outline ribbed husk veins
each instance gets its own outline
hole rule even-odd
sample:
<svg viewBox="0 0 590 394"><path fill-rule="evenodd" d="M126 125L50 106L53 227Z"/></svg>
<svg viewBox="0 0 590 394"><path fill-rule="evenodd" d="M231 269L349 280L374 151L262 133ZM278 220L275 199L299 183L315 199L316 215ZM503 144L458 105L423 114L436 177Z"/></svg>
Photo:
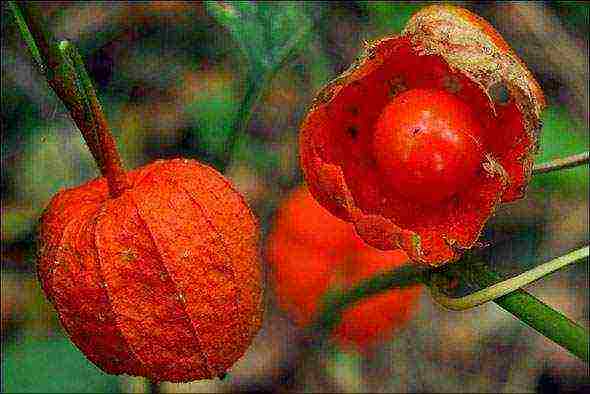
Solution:
<svg viewBox="0 0 590 394"><path fill-rule="evenodd" d="M183 382L219 376L234 364L245 352L261 325L262 313L262 283L259 259L257 222L240 194L215 170L191 160L176 159L156 162L127 173L132 187L116 198L109 198L106 179L100 178L78 187L60 192L52 200L41 218L39 247L38 274L44 292L56 309L63 326L77 347L94 363L108 373L144 376L156 381Z"/></svg>
<svg viewBox="0 0 590 394"><path fill-rule="evenodd" d="M328 84L318 93L301 127L300 138L300 158L305 178L314 197L333 214L354 224L359 235L366 242L385 251L402 247L414 262L431 266L439 266L458 259L464 250L474 246L486 221L500 203L512 201L523 197L530 178L541 125L540 114L546 104L541 89L531 74L505 41L485 20L461 8L437 5L424 8L412 17L401 35L382 39L367 46L362 55L348 70ZM372 146L376 123L383 110L396 95L410 89L433 89L448 92L469 105L484 130L479 141L485 153L475 181L448 200L434 206L426 206L418 199L402 198L380 178Z"/></svg>

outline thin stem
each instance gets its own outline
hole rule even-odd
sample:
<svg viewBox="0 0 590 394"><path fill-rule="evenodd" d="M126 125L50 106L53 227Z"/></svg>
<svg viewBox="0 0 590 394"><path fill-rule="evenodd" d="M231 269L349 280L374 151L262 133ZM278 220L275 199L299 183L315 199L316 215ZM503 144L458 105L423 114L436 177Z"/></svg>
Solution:
<svg viewBox="0 0 590 394"><path fill-rule="evenodd" d="M10 2L10 7L13 12L17 25L41 72L47 79L50 86L66 106L76 124L81 131L96 162L100 164L102 160L98 143L90 135L84 134L91 119L88 112L84 111L85 103L76 80L73 65L64 57L57 44L43 28L39 20L40 16L35 4Z"/></svg>
<svg viewBox="0 0 590 394"><path fill-rule="evenodd" d="M248 84L245 94L242 99L239 106L238 111L231 127L232 134L228 140L225 150L221 166L221 172L225 171L229 165L239 136L245 133L254 110L263 96L264 90L270 83L271 79L270 74L265 74L262 79L258 78L254 72L250 72L250 76L247 78Z"/></svg>
<svg viewBox="0 0 590 394"><path fill-rule="evenodd" d="M9 1L9 6L15 18L16 23L18 28L34 59L40 69L44 70L46 67L42 58L39 50L36 44L32 34L23 15L23 14L17 4L13 1Z"/></svg>
<svg viewBox="0 0 590 394"><path fill-rule="evenodd" d="M321 345L325 338L337 325L340 321L343 311L361 300L394 288L404 287L419 283L431 284L428 271L421 270L413 266L406 266L399 269L379 274L361 282L351 289L340 291L332 291L325 296L323 305L316 321L308 327L306 336L309 346ZM498 294L504 294L493 301L526 324L583 360L588 361L588 331L522 289L518 289L507 294L503 293L504 289ZM494 286L499 279L498 275L488 270L483 264L469 264L470 273L463 275L464 280L475 282L481 286ZM552 272L556 266L563 266L588 256L588 248L584 247L560 258L553 260L543 267L539 272ZM538 276L538 272L523 276L528 280Z"/></svg>
<svg viewBox="0 0 590 394"><path fill-rule="evenodd" d="M586 152L554 160L536 165L533 168L533 174L535 175L566 169L575 167L590 163L590 152Z"/></svg>
<svg viewBox="0 0 590 394"><path fill-rule="evenodd" d="M429 285L433 298L445 308L456 311L469 309L510 293L570 264L581 261L589 256L590 248L586 246L538 266L517 276L495 284L463 297L450 297L446 295L435 281L431 281Z"/></svg>
<svg viewBox="0 0 590 394"><path fill-rule="evenodd" d="M28 33L23 35L27 44L32 50L34 58L40 65L45 67L49 70L53 70L59 67L62 62L62 57L55 41L47 30L43 25L40 11L37 6L29 2L22 1L17 3L11 0L11 8L15 15L21 33L24 28Z"/></svg>
<svg viewBox="0 0 590 394"><path fill-rule="evenodd" d="M276 75L288 62L300 48L305 39L314 29L316 25L312 23L301 30L286 44L278 54L273 62L267 67L251 65L251 68L247 80L248 85L239 107L238 112L234 120L232 127L233 136L230 138L226 147L222 165L224 171L230 163L238 136L245 133L253 112ZM258 76L260 71L262 71L262 77Z"/></svg>
<svg viewBox="0 0 590 394"><path fill-rule="evenodd" d="M82 134L102 174L108 181L110 194L115 197L121 194L128 186L112 134L111 134L90 79L84 67L83 62L73 46L65 41L59 44L45 28L39 11L36 5L29 2L18 2L11 1L10 6L21 34L50 86L68 109L72 118Z"/></svg>

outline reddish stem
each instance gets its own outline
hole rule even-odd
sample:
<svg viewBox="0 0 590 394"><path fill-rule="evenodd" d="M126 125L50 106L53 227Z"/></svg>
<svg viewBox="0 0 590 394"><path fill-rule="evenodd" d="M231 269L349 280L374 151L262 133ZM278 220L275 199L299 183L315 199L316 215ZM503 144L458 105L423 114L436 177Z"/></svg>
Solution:
<svg viewBox="0 0 590 394"><path fill-rule="evenodd" d="M120 157L112 134L110 130L99 103L92 99L91 104L92 111L96 122L96 131L101 160L97 162L102 175L106 178L109 190L109 195L113 198L120 196L127 189L131 187L126 174L122 166Z"/></svg>
<svg viewBox="0 0 590 394"><path fill-rule="evenodd" d="M42 71L45 75L49 84L68 109L72 118L82 134L102 174L107 180L110 196L114 198L119 196L130 187L117 150L116 145L90 79L86 72L83 62L78 53L71 47L67 47L68 56L64 55L56 41L49 32L45 30L38 7L34 4L28 2L14 5L21 13L26 25L27 33L31 35L42 59Z"/></svg>
<svg viewBox="0 0 590 394"><path fill-rule="evenodd" d="M49 84L68 109L72 118L80 131L101 173L107 180L110 196L114 198L120 196L124 190L130 187L117 150L115 142L101 107L96 99L90 98L90 107L81 102L75 91L75 83L56 76L48 77Z"/></svg>

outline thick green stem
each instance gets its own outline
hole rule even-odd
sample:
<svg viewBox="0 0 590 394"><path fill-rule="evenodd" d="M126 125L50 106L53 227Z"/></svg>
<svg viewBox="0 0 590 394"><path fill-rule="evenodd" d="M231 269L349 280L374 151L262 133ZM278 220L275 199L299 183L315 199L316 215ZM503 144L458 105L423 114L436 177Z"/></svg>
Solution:
<svg viewBox="0 0 590 394"><path fill-rule="evenodd" d="M529 293L523 290L519 290L494 300L494 302L507 311L511 313L522 322L534 329L557 344L567 349L573 354L583 360L589 363L589 336L588 331L562 314L547 305Z"/></svg>
<svg viewBox="0 0 590 394"><path fill-rule="evenodd" d="M589 335L588 331L559 312L550 307L526 291L520 289L498 298L494 300L499 306L511 313L521 321L534 329L552 341L568 350L575 355L585 361L589 363ZM471 279L475 279L479 285L488 286L498 280L498 275L490 271L483 265L476 264L472 268L475 274Z"/></svg>
<svg viewBox="0 0 590 394"><path fill-rule="evenodd" d="M91 117L91 121L84 133L93 135L91 137L99 148L101 156L101 161L99 164L101 171L105 176L109 185L109 190L112 197L117 197L130 187L117 150L115 141L113 137L91 80L86 70L82 59L79 53L75 47L67 41L60 42L60 49L68 59L72 61L79 81L87 108L85 113Z"/></svg>

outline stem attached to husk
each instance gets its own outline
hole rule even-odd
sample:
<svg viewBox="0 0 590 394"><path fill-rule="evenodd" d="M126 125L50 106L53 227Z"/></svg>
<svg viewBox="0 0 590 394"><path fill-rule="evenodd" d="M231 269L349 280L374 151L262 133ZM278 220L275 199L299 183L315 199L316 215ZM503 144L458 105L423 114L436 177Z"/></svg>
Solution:
<svg viewBox="0 0 590 394"><path fill-rule="evenodd" d="M82 59L75 46L67 41L60 42L60 49L65 56L73 63L87 106L87 112L91 115L93 119L91 132L95 137L101 153L101 161L99 164L101 172L107 180L109 186L110 196L116 197L123 193L124 190L130 187L117 150L116 143L110 130L91 80L86 70Z"/></svg>
<svg viewBox="0 0 590 394"><path fill-rule="evenodd" d="M451 297L446 295L439 285L436 280L431 280L429 284L432 296L439 304L448 309L457 311L469 309L513 292L571 264L587 259L590 253L589 245L581 248L547 262L539 265L521 274L489 286L463 297Z"/></svg>
<svg viewBox="0 0 590 394"><path fill-rule="evenodd" d="M306 336L308 344L317 346L321 344L329 334L338 324L344 311L359 301L392 289L405 287L421 282L429 286L434 286L432 278L433 272L422 270L413 266L406 266L395 270L382 273L360 282L352 288L342 291L332 291L326 295L316 321L308 327ZM588 362L589 335L587 330L522 289L517 289L509 293L501 292L493 301L521 321L581 359ZM469 272L460 275L462 279L475 283L480 286L498 286L498 276L482 264L468 262ZM578 261L582 258L587 258L588 252L587 248L583 248L564 257L553 260L551 264L562 266L560 260L567 260L568 264L574 261ZM544 273L547 274L555 270L551 269Z"/></svg>
<svg viewBox="0 0 590 394"><path fill-rule="evenodd" d="M116 197L122 194L124 190L130 187L117 150L116 145L90 79L85 69L82 59L73 45L65 41L58 44L55 39L44 26L38 7L30 2L20 2L10 1L9 4L20 32L23 37L42 73L46 78L50 86L68 109L72 118L82 134L103 176L107 179L110 196Z"/></svg>

